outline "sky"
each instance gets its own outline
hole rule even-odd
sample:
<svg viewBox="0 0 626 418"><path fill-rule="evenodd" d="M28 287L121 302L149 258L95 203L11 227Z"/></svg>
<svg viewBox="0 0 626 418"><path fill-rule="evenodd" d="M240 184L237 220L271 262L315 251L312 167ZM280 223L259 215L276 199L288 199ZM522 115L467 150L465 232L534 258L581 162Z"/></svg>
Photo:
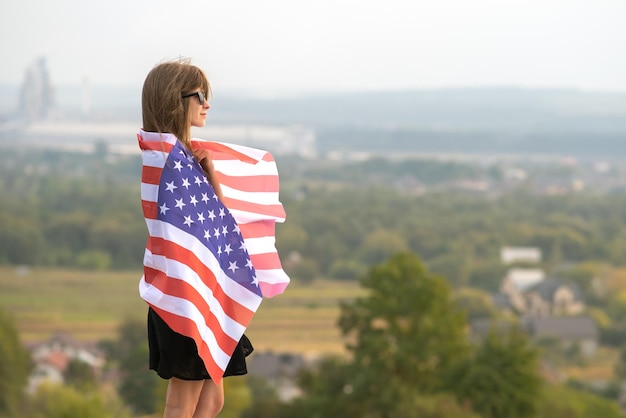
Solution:
<svg viewBox="0 0 626 418"><path fill-rule="evenodd" d="M626 92L626 1L621 0L210 0L113 0L94 2L82 0L4 0L0 8L0 83L21 83L26 69L39 57L46 57L52 82L59 84L113 84L140 85L151 68L161 61L185 57L205 70L214 90L255 94L293 94L315 92L369 91L466 87L562 88L589 91Z"/></svg>

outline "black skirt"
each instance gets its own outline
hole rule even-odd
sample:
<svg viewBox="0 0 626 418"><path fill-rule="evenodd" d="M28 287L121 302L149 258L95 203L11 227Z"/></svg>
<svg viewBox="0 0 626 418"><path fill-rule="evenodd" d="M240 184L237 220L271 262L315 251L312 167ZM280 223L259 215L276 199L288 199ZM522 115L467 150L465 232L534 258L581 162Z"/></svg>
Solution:
<svg viewBox="0 0 626 418"><path fill-rule="evenodd" d="M202 360L198 354L197 347L193 339L173 331L159 316L153 309L149 308L148 317L149 368L156 371L161 378L168 379L174 377L184 380L198 380L211 379ZM247 370L245 358L253 352L253 346L247 337L243 335L236 348L225 370L224 377L247 374Z"/></svg>

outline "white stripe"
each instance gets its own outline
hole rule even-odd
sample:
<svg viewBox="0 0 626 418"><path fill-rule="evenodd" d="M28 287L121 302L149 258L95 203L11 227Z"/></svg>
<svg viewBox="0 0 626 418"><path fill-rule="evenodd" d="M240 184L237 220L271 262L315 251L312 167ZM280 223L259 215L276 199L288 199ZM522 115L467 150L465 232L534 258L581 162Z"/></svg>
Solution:
<svg viewBox="0 0 626 418"><path fill-rule="evenodd" d="M161 271L173 280L180 280L185 282L194 288L208 305L211 312L217 319L225 333L238 342L246 328L226 314L211 290L203 282L196 272L183 263L158 255L151 254L147 249L143 261L152 261L153 265L146 265ZM154 300L143 299L154 304ZM147 283L147 286L154 287Z"/></svg>
<svg viewBox="0 0 626 418"><path fill-rule="evenodd" d="M143 165L146 166L158 168L163 168L166 160L169 154L165 152L159 151L148 150L144 150L142 153L142 157Z"/></svg>
<svg viewBox="0 0 626 418"><path fill-rule="evenodd" d="M141 196L142 200L154 202L158 202L158 198L159 186L146 183L141 183Z"/></svg>
<svg viewBox="0 0 626 418"><path fill-rule="evenodd" d="M187 300L164 294L157 288L148 284L143 276L139 285L139 292L145 300L151 299L151 304L163 310L192 320L196 325L202 340L206 343L213 359L221 370L225 369L231 357L223 351L218 344L214 334L209 327L206 326L202 313L197 308L197 307ZM241 339L241 334L237 340Z"/></svg>
<svg viewBox="0 0 626 418"><path fill-rule="evenodd" d="M289 283L290 281L289 276L281 269L268 269L264 270L256 270L257 278L261 282L272 284L276 284Z"/></svg>
<svg viewBox="0 0 626 418"><path fill-rule="evenodd" d="M201 241L191 234L187 233L168 223L157 220L146 219L146 222L150 236L161 238L172 241L194 253L203 264L213 272L219 285L228 297L238 302L253 312L257 309L260 303L260 297L232 280L221 269L219 263L210 250L207 249Z"/></svg>
<svg viewBox="0 0 626 418"><path fill-rule="evenodd" d="M273 252L277 252L275 248L275 236L267 236L263 237L250 238L245 239L246 248L249 254L261 254Z"/></svg>
<svg viewBox="0 0 626 418"><path fill-rule="evenodd" d="M160 142L162 141L170 144L174 144L178 141L176 137L172 134L168 133L150 132L139 129L139 135L141 136L142 140L147 141Z"/></svg>
<svg viewBox="0 0 626 418"><path fill-rule="evenodd" d="M253 164L234 159L232 160L213 160L215 170L221 173L231 176L243 177L250 176L258 176L262 175L267 176L277 176L278 174L275 162L261 161L255 164Z"/></svg>
<svg viewBox="0 0 626 418"><path fill-rule="evenodd" d="M279 222L285 222L285 217L272 216L262 213L253 212L240 210L232 208L229 208L230 213L231 213L239 225L246 224L261 221L273 220Z"/></svg>
<svg viewBox="0 0 626 418"><path fill-rule="evenodd" d="M280 204L280 201L278 199L278 192L247 192L237 189L229 187L222 183L221 186L222 191L225 197L227 197L251 203L268 205L271 204Z"/></svg>

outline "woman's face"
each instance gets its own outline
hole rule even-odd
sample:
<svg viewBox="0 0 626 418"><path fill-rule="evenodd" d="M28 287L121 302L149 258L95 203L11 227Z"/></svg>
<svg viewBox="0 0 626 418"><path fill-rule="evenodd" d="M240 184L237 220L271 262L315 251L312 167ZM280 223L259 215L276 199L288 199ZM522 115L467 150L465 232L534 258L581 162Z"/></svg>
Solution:
<svg viewBox="0 0 626 418"><path fill-rule="evenodd" d="M201 88L198 88L184 95L185 100L189 100L188 106L191 122L191 126L196 127L204 127L206 122L207 112L209 110L210 106Z"/></svg>

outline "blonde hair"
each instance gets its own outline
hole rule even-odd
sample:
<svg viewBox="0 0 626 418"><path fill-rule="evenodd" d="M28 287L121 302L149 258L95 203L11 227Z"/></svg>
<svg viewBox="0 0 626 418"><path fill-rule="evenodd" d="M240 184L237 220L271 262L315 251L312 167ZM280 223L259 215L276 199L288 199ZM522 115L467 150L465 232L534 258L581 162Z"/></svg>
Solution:
<svg viewBox="0 0 626 418"><path fill-rule="evenodd" d="M189 58L175 61L161 63L154 67L147 76L144 82L142 92L142 107L143 129L151 132L170 133L176 136L187 148L191 149L191 116L189 112L189 99L183 99L182 95L192 92L196 89L200 88L208 99L210 92L210 85L206 76L201 69L191 64Z"/></svg>

